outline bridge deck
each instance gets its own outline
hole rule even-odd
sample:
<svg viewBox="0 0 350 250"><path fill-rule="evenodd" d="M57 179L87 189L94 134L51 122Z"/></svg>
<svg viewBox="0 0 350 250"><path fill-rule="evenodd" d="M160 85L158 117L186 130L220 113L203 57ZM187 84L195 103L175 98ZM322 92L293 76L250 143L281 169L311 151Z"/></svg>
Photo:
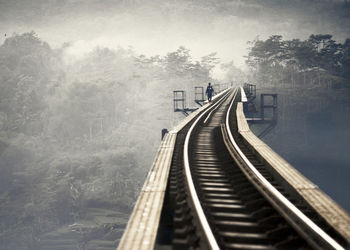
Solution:
<svg viewBox="0 0 350 250"><path fill-rule="evenodd" d="M132 249L136 246L140 249L153 249L159 221L159 214L162 208L168 177L170 167L176 138L176 134L166 134L161 144L152 167L147 177L138 199L127 227L127 231L135 232L131 235L124 234L124 235L119 246L120 249Z"/></svg>
<svg viewBox="0 0 350 250"><path fill-rule="evenodd" d="M156 236L159 225L159 221L163 204L170 167L176 140L177 133L202 111L207 108L210 104L207 103L188 116L177 126L165 136L160 146L155 159L141 191L125 231L118 247L118 249L154 249ZM228 90L225 90L213 97L213 101L218 98Z"/></svg>
<svg viewBox="0 0 350 250"><path fill-rule="evenodd" d="M118 249L154 249L155 245L168 181L170 169L177 139L178 133L196 117L200 113L211 105L206 103L205 105L189 115L180 124L167 134L161 144L151 169L147 177L128 224L120 243ZM252 133L243 112L243 104L239 102L236 111L238 132L247 143L267 165L273 171L284 180L284 182L296 192L341 235L350 243L350 218L346 211L345 211L315 185L300 173L262 141ZM220 97L219 94L212 99Z"/></svg>
<svg viewBox="0 0 350 250"><path fill-rule="evenodd" d="M305 177L261 140L251 131L243 113L243 107L242 103L238 103L236 112L238 127L238 131L242 136L268 164L270 166L293 188L322 216L325 220L349 242L350 240L350 218L347 212L336 203L317 186Z"/></svg>

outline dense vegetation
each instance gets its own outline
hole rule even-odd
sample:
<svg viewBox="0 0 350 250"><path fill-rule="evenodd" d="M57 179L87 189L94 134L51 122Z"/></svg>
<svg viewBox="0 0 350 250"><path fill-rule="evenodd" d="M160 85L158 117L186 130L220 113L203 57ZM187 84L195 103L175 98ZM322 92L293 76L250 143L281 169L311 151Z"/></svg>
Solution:
<svg viewBox="0 0 350 250"><path fill-rule="evenodd" d="M350 71L350 39L347 39L343 44L339 43L332 39L332 35L323 35L312 35L306 40L302 41L298 39L287 40L283 40L281 35L274 35L264 41L260 40L256 40L249 43L251 47L247 59L247 63L255 74L256 80L262 84L279 85L285 84L294 85L303 85L310 84L335 88L349 87Z"/></svg>
<svg viewBox="0 0 350 250"><path fill-rule="evenodd" d="M105 48L98 48L79 60L71 60L67 51L71 48L69 43L58 49L53 49L33 32L7 38L0 48L0 219L0 241L1 249L39 249L42 235L63 225L68 225L88 218L90 208L112 208L127 215L130 211L152 161L159 144L161 128L173 126L172 100L172 89L182 89L193 90L193 86L203 85L210 80L210 71L217 62L215 54L204 56L201 61L193 61L189 50L183 47L162 57L147 57L125 49L112 50Z"/></svg>

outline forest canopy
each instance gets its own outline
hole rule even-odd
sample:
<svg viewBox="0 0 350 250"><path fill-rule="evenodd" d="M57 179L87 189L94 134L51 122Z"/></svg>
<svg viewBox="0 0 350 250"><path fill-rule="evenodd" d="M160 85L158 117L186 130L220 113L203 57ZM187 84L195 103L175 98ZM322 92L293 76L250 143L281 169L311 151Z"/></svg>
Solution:
<svg viewBox="0 0 350 250"><path fill-rule="evenodd" d="M249 67L256 75L257 81L267 84L304 84L308 83L322 85L330 85L337 88L342 87L350 87L349 81L350 79L350 39L346 39L344 43L338 43L332 39L332 35L326 34L320 34L316 35L312 35L306 40L295 39L289 40L283 40L283 37L279 35L273 35L264 41L259 39L249 42L250 47L246 62Z"/></svg>

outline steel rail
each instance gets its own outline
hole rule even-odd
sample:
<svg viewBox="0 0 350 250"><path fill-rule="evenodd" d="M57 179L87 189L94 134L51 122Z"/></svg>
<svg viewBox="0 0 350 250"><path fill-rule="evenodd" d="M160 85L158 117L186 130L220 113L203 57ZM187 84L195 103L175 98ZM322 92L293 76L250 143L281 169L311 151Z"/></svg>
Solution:
<svg viewBox="0 0 350 250"><path fill-rule="evenodd" d="M218 105L214 108L213 108L204 121L205 124L209 119L214 111L220 107L220 105ZM224 98L220 100L220 102L224 102L223 101Z"/></svg>
<svg viewBox="0 0 350 250"><path fill-rule="evenodd" d="M221 99L201 114L192 125L187 133L185 140L183 153L184 157L184 165L186 180L192 201L201 226L206 238L207 242L212 250L216 250L220 249L218 244L210 227L201 205L194 185L190 169L189 156L188 154L189 150L189 143L192 132L202 118L205 114L219 106L223 101L230 93L230 91L221 98ZM237 87L235 90L235 96L237 93Z"/></svg>
<svg viewBox="0 0 350 250"><path fill-rule="evenodd" d="M266 179L254 166L244 154L239 147L234 139L232 134L229 120L231 111L233 105L235 100L233 99L230 105L226 115L226 131L229 137L230 141L232 145L251 172L254 176L258 183L252 182L266 198L271 201L275 208L282 213L282 214L302 236L306 241L314 247L318 249L326 249L324 248L330 249L345 250L342 246L332 238L303 213L282 194L268 181ZM311 229L307 231L313 232L319 242L315 241L310 235L307 235L305 231L305 227ZM289 211L285 211L276 202L268 196L271 196L278 200ZM245 169L241 167L241 168L247 177L250 176L248 179L252 180L253 179L250 175ZM296 218L299 221L295 221Z"/></svg>

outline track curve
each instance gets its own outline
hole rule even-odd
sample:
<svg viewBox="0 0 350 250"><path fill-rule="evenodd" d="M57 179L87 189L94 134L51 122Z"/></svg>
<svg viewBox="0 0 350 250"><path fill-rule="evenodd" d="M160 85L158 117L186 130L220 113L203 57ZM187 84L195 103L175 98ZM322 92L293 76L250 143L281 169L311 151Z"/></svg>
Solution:
<svg viewBox="0 0 350 250"><path fill-rule="evenodd" d="M168 199L174 208L174 213L171 224L173 232L170 236L173 248L228 249L343 249L341 245L326 234L326 238L331 244L321 246L309 240L288 221L278 208L257 189L257 185L252 182L249 176L253 173L244 173L228 148L224 133L228 133L236 128L230 128L232 121L230 117L232 107L235 106L240 96L238 89L228 93L201 114L179 134L170 173ZM263 165L255 155L237 137L234 141L243 155L254 167L257 172L274 188L284 193L283 187L264 169ZM304 203L295 206L305 207Z"/></svg>

